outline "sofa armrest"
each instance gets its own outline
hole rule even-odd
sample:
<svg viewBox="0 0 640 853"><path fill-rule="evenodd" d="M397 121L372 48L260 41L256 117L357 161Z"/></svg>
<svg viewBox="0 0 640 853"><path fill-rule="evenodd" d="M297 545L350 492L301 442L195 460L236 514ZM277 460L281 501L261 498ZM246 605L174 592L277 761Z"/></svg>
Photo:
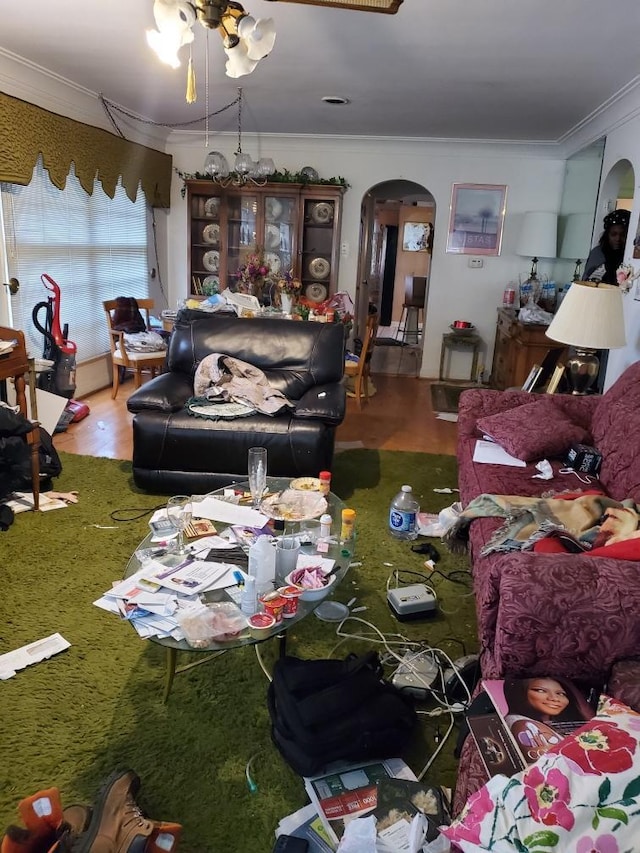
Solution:
<svg viewBox="0 0 640 853"><path fill-rule="evenodd" d="M296 404L294 418L318 419L329 425L339 425L344 419L346 408L346 393L343 385L338 382L324 385L317 385L307 391Z"/></svg>
<svg viewBox="0 0 640 853"><path fill-rule="evenodd" d="M458 436L476 435L476 423L480 418L506 411L534 402L540 395L519 391L500 391L485 389L469 389L460 394L458 417ZM590 431L591 420L596 407L601 399L599 395L579 396L566 395L550 395L553 402L569 419Z"/></svg>
<svg viewBox="0 0 640 853"><path fill-rule="evenodd" d="M193 381L191 377L183 374L168 372L155 377L146 383L132 394L127 401L127 407L130 412L135 413L143 411L158 411L166 413L176 412L183 408L188 399L193 396Z"/></svg>

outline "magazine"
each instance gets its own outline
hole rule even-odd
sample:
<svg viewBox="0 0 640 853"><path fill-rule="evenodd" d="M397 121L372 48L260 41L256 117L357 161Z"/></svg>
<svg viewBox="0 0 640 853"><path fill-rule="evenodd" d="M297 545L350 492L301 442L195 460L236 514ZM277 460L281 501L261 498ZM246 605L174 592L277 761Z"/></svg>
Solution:
<svg viewBox="0 0 640 853"><path fill-rule="evenodd" d="M503 721L497 713L467 716L468 726L484 765L485 769L489 776L501 774L509 777L525 768L525 763L520 752L516 747Z"/></svg>
<svg viewBox="0 0 640 853"><path fill-rule="evenodd" d="M599 691L591 690L587 692L571 681L558 677L532 677L523 679L483 680L483 687L493 704L504 726L504 730L518 751L525 766L534 762L543 754L594 716Z"/></svg>
<svg viewBox="0 0 640 853"><path fill-rule="evenodd" d="M305 777L305 786L311 801L323 822L332 841L336 844L342 836L347 822L354 818L363 816L376 808L378 784L381 780L395 778L417 781L413 771L400 759L389 759L382 761L374 761L361 764L338 764L330 765L325 773L312 777Z"/></svg>

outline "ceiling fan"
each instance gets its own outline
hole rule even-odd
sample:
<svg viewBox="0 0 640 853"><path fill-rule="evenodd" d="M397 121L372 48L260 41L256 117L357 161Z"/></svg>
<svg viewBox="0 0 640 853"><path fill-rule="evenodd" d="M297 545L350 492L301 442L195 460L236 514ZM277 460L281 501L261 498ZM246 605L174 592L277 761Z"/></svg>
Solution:
<svg viewBox="0 0 640 853"><path fill-rule="evenodd" d="M393 14L397 12L403 0L270 0L270 2L285 2L319 6L329 8L339 8Z"/></svg>

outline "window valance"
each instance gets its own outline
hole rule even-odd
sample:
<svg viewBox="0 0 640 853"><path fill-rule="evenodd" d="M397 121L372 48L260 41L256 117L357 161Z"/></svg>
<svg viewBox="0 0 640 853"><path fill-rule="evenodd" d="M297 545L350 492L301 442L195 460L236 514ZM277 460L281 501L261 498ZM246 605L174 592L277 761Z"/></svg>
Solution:
<svg viewBox="0 0 640 853"><path fill-rule="evenodd" d="M40 153L54 185L63 189L72 163L81 185L88 194L92 193L95 178L100 181L106 194L113 199L119 177L129 199L135 201L140 182L150 205L169 208L172 170L172 156L140 144L128 141L109 132L59 115L0 92L0 181L24 185L30 182L35 164Z"/></svg>

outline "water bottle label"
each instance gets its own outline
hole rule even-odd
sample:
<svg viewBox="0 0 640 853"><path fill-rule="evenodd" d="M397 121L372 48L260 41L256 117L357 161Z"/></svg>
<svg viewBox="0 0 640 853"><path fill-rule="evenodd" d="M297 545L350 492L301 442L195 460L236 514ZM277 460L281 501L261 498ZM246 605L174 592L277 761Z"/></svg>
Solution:
<svg viewBox="0 0 640 853"><path fill-rule="evenodd" d="M413 532L416 527L416 512L402 511L393 507L390 511L389 520L389 525L391 530L401 532Z"/></svg>

